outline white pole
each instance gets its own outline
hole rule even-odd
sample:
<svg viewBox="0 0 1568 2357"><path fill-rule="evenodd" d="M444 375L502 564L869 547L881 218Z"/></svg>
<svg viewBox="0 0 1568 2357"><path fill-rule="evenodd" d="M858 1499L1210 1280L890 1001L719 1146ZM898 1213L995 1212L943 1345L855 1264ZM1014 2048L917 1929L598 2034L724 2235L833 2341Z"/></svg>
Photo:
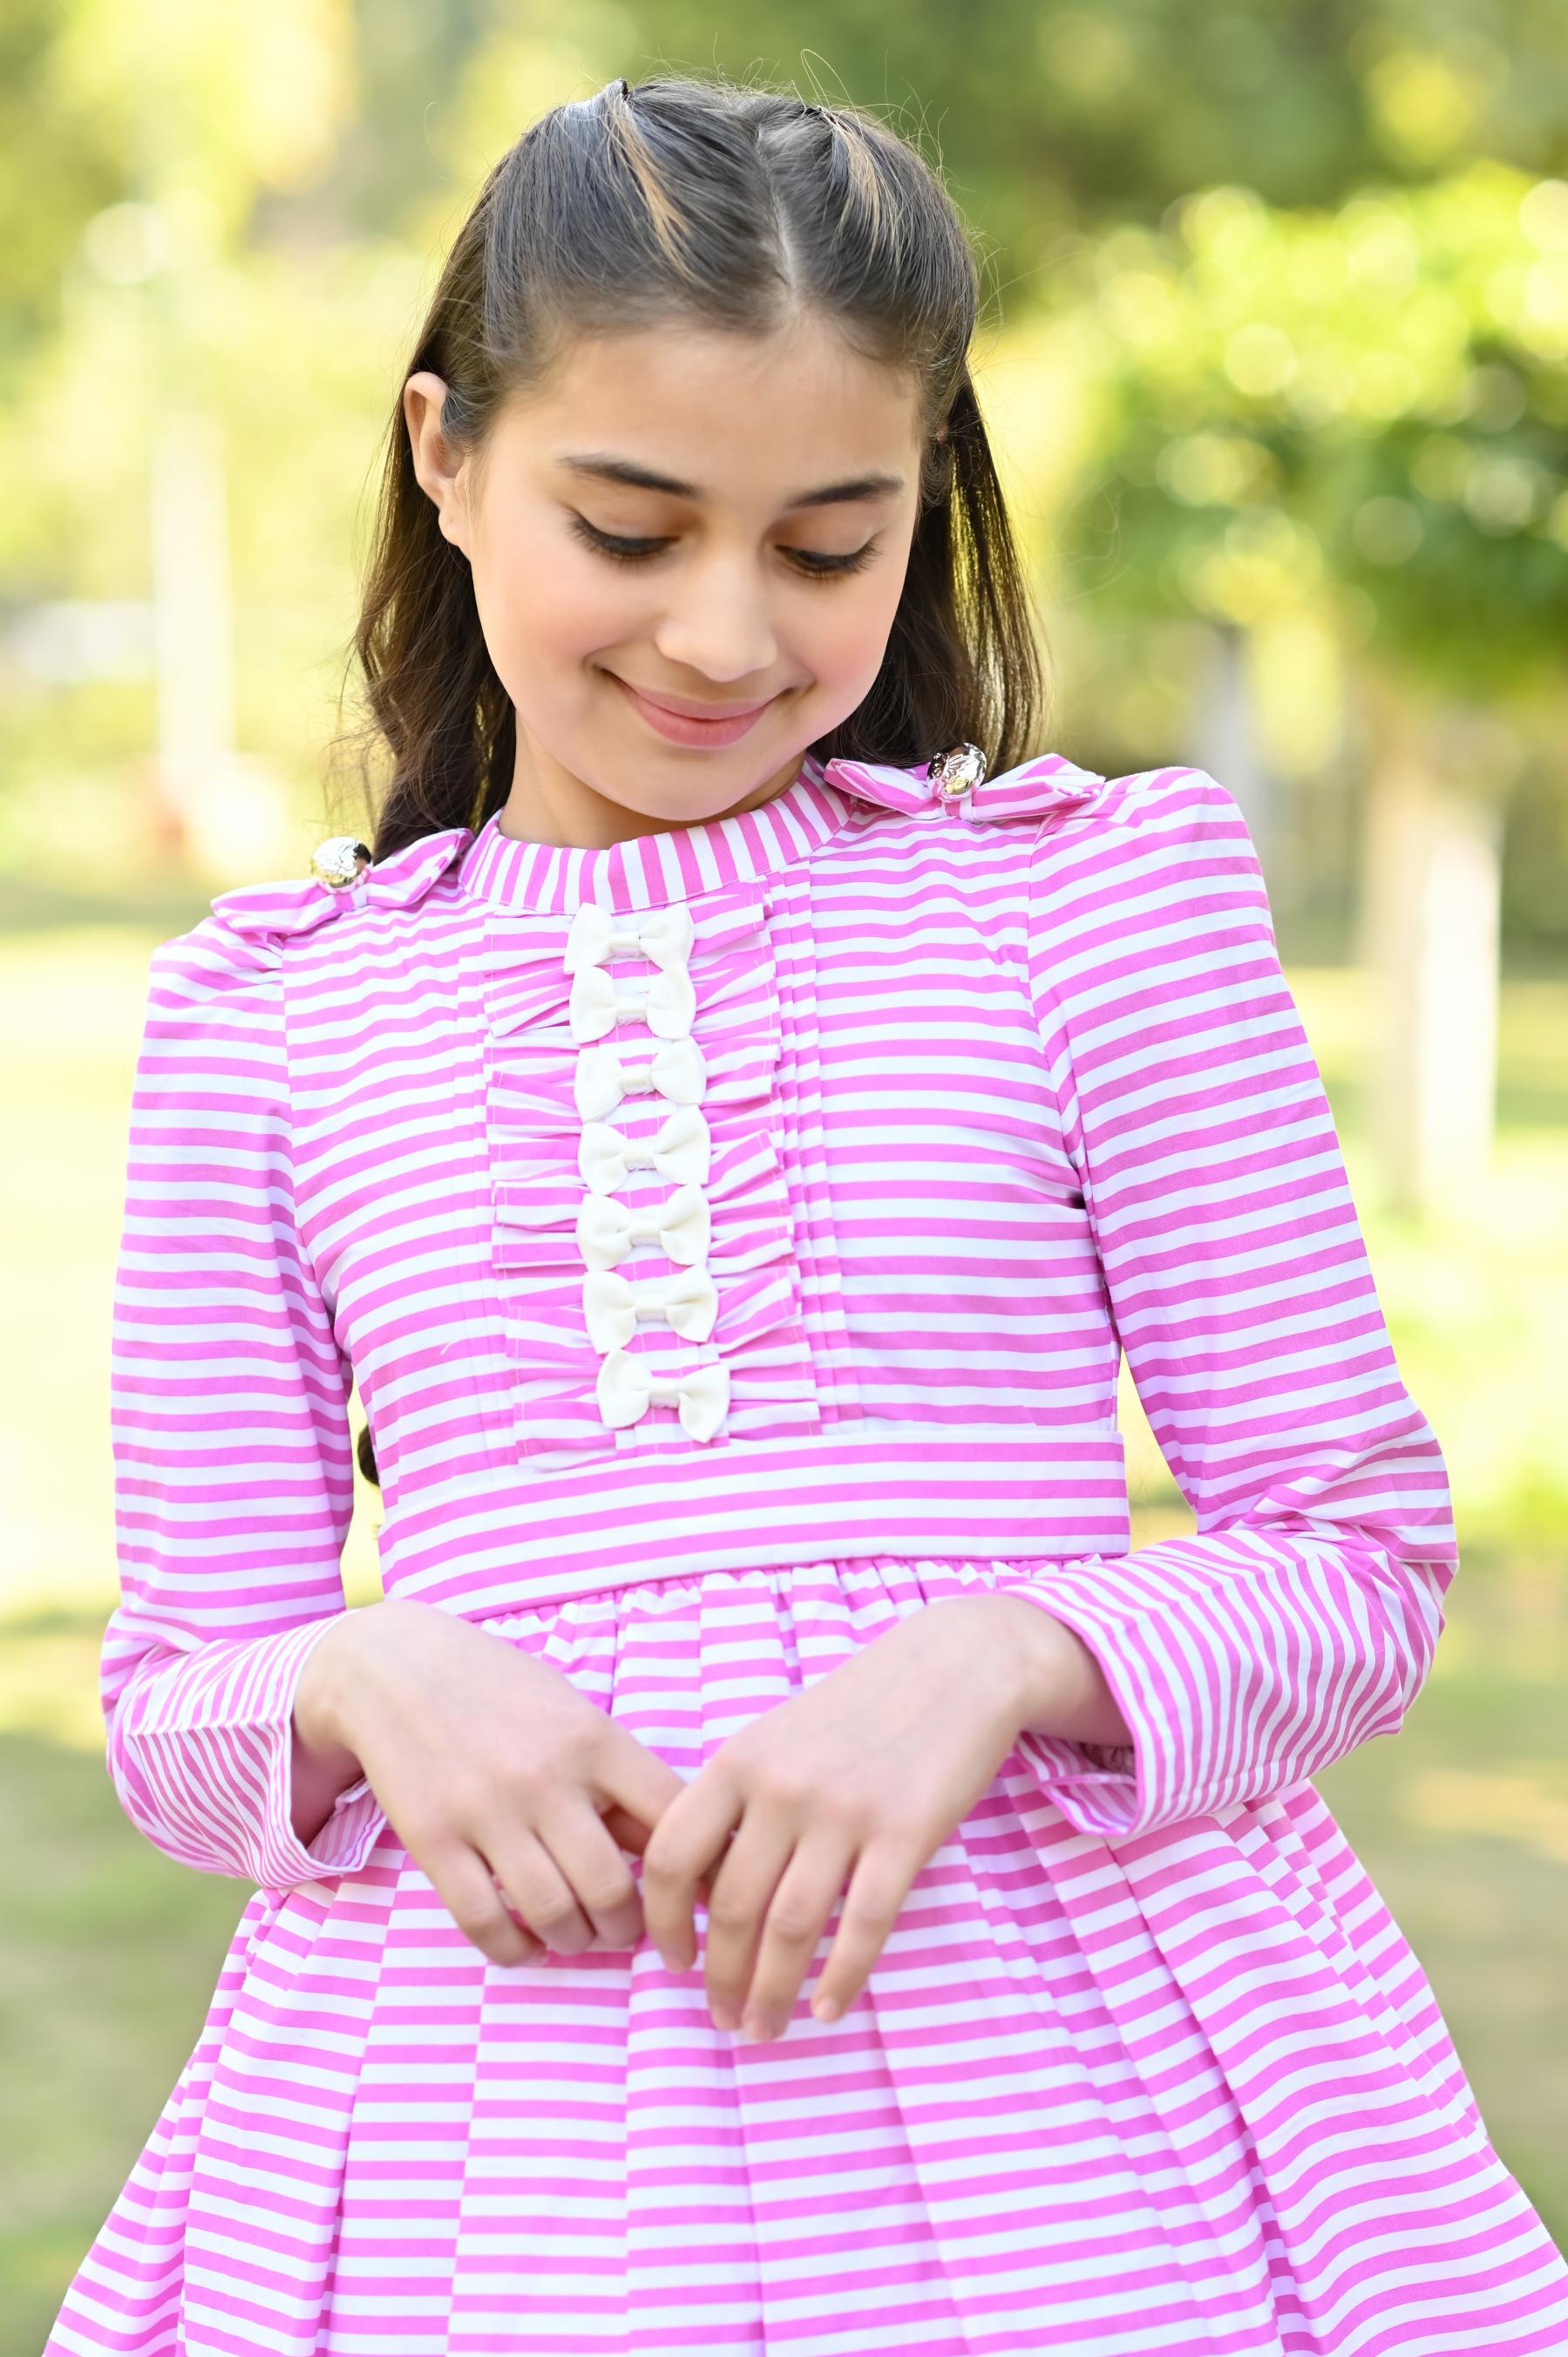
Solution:
<svg viewBox="0 0 1568 2357"><path fill-rule="evenodd" d="M183 402L155 409L150 454L151 547L159 768L165 791L191 835L206 834L205 801L225 771L235 745L233 651L223 451L220 424L209 410Z"/></svg>
<svg viewBox="0 0 1568 2357"><path fill-rule="evenodd" d="M1495 1125L1498 996L1501 813L1495 798L1436 778L1418 748L1406 742L1390 754L1372 783L1368 815L1362 912L1363 960L1371 987L1372 1030L1367 1062L1367 1124L1388 1209L1418 1215L1479 1205L1489 1172Z"/></svg>

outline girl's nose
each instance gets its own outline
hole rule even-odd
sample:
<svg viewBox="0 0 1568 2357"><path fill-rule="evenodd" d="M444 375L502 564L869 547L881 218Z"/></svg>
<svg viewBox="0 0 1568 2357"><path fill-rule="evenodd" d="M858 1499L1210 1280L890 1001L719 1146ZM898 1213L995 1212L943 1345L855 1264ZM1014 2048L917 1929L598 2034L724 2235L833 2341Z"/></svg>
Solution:
<svg viewBox="0 0 1568 2357"><path fill-rule="evenodd" d="M653 635L658 652L673 666L688 669L717 682L728 682L768 671L777 661L778 644L763 587L753 575L736 567L714 566L684 582L660 618Z"/></svg>

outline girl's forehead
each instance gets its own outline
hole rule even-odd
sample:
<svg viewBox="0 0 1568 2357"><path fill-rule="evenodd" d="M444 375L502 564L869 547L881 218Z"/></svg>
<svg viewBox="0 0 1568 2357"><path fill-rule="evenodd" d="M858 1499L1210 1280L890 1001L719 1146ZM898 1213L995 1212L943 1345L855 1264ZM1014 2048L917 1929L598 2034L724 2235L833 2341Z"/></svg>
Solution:
<svg viewBox="0 0 1568 2357"><path fill-rule="evenodd" d="M715 458L749 450L755 470L796 465L801 448L855 450L905 448L918 429L918 388L909 372L856 350L829 319L809 312L767 333L675 320L619 331L578 332L564 342L543 383L507 405L504 421L511 431L548 454L592 447L608 433L645 448L652 438Z"/></svg>

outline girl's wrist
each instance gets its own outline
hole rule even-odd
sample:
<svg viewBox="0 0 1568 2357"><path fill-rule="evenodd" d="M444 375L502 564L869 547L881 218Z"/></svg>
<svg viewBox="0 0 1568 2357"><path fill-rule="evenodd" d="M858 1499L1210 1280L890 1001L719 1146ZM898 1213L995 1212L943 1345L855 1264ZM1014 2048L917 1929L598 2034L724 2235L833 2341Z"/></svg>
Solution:
<svg viewBox="0 0 1568 2357"><path fill-rule="evenodd" d="M296 1736L314 1751L357 1754L359 1715L373 1686L377 1661L384 1645L408 1641L418 1643L425 1632L417 1628L411 1641L406 1625L412 1617L424 1622L437 1609L408 1598L383 1598L338 1614L306 1655L295 1689L294 1720Z"/></svg>
<svg viewBox="0 0 1568 2357"><path fill-rule="evenodd" d="M334 1812L338 1795L359 1781L364 1772L358 1752L349 1739L342 1702L354 1687L353 1667L364 1633L362 1625L373 1606L337 1615L306 1653L296 1680L291 1720L290 1816L295 1836L306 1849Z"/></svg>
<svg viewBox="0 0 1568 2357"><path fill-rule="evenodd" d="M356 1666L362 1659L368 1620L382 1607L371 1604L347 1610L336 1617L306 1654L296 1683L293 1708L294 1730L298 1743L325 1767L355 1759L354 1774L360 1771L348 1720L353 1698L360 1684Z"/></svg>
<svg viewBox="0 0 1568 2357"><path fill-rule="evenodd" d="M1072 1628L1030 1597L995 1589L981 1599L1002 1627L1001 1657L1013 1680L1012 1711L1019 1732L1107 1745L1130 1745L1133 1738L1095 1654Z"/></svg>

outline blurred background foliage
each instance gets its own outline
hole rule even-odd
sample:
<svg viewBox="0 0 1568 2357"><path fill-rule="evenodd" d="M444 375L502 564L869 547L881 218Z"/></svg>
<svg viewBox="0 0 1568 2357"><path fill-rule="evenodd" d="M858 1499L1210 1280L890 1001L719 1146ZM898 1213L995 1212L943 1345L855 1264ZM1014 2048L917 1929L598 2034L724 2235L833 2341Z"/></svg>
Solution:
<svg viewBox="0 0 1568 2357"><path fill-rule="evenodd" d="M492 163L542 107L664 68L780 82L883 111L940 163L981 244L988 300L976 367L1032 565L1054 694L1047 742L1104 772L1197 759L1236 791L1260 845L1286 963L1329 1088L1402 1368L1445 1447L1466 1554L1435 1673L1406 1726L1322 1780L1432 1974L1500 2149L1561 2235L1568 2222L1568 2052L1560 1991L1568 1806L1560 1695L1568 1663L1568 19L1559 0L1000 0L961 13L936 0L714 9L695 0L6 0L0 30L0 969L9 1013L0 1080L13 1121L0 1179L12 1349L0 1362L0 1798L8 1928L0 1944L0 2147L18 2161L0 2208L0 2357L31 2351L190 2045L243 1892L168 1867L119 1819L102 1770L93 1655L113 1581L105 1388L109 1293L147 951L230 883L302 869L319 834L364 818L338 737L370 500L410 343L446 244ZM1182 1526L1183 1508L1128 1392L1137 1534ZM349 1547L349 1595L375 1594L372 1500Z"/></svg>

